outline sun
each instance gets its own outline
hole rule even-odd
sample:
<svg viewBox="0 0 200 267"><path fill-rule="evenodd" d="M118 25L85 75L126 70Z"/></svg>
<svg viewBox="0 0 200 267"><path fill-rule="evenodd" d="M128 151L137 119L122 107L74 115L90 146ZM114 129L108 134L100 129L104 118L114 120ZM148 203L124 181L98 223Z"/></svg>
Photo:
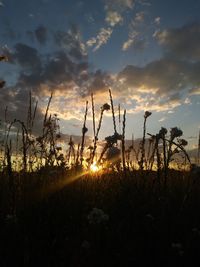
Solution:
<svg viewBox="0 0 200 267"><path fill-rule="evenodd" d="M97 172L101 170L101 167L96 165L98 163L94 162L90 167L91 172L93 172L93 173Z"/></svg>

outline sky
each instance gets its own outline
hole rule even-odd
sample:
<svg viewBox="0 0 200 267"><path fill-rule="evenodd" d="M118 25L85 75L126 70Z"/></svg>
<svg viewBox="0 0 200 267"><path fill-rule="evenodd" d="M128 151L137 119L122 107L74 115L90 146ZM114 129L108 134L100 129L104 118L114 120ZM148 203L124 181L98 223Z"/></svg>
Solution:
<svg viewBox="0 0 200 267"><path fill-rule="evenodd" d="M143 115L146 110L151 111L152 115L148 118L147 129L149 133L154 134L158 132L161 127L171 128L177 126L183 130L184 138L188 140L190 148L194 148L197 143L197 139L200 123L199 115L200 109L200 0L194 0L92 0L79 1L66 0L0 0L0 54L7 54L9 61L0 63L0 79L6 80L6 86L0 89L0 119L4 120L4 110L7 105L9 119L26 119L29 92L31 91L34 99L39 101L36 126L38 130L49 96L53 91L53 98L50 111L59 115L62 133L80 135L84 116L85 102L89 100L89 108L87 125L89 130L87 134L92 135L92 119L90 99L90 94L94 94L96 116L98 121L100 108L104 103L109 102L108 88L112 90L116 114L118 105L127 110L126 125L126 138L130 139L133 133L136 139L142 136ZM100 134L100 138L113 134L113 129L111 112L105 112L103 123Z"/></svg>

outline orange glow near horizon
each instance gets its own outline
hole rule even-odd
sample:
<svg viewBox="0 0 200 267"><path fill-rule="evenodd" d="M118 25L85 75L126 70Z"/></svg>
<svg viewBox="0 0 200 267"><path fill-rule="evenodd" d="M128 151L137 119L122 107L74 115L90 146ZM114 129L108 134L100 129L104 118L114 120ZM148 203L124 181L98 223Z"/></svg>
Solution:
<svg viewBox="0 0 200 267"><path fill-rule="evenodd" d="M97 166L96 164L98 163L94 162L90 167L91 172L95 173L101 170L102 169L101 166Z"/></svg>

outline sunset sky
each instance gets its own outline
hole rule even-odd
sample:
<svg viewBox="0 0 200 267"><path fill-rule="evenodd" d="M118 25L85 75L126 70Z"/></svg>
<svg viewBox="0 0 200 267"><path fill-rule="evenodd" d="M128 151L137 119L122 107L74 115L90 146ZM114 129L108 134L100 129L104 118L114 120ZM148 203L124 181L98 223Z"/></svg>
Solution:
<svg viewBox="0 0 200 267"><path fill-rule="evenodd" d="M90 93L94 93L97 117L101 105L109 101L108 88L112 89L115 107L121 104L121 109L127 109L126 138L130 139L133 132L136 139L142 135L142 123L144 111L151 111L152 115L148 120L148 132L153 134L159 131L161 126L168 128L177 126L182 129L185 137L189 142L191 149L196 143L200 124L200 0L194 0L89 0L80 1L72 0L0 0L0 53L8 54L9 62L0 62L0 79L6 80L6 86L0 90L0 119L3 120L5 106L8 106L10 119L17 118L24 119L27 112L28 96L30 89L35 98L39 99L38 122L41 117L51 91L54 95L50 112L57 113L61 121L62 133L80 135L84 115L85 101L90 99ZM113 134L113 130L111 114L106 112L101 131L101 138ZM89 134L92 134L91 107L90 107L88 121Z"/></svg>

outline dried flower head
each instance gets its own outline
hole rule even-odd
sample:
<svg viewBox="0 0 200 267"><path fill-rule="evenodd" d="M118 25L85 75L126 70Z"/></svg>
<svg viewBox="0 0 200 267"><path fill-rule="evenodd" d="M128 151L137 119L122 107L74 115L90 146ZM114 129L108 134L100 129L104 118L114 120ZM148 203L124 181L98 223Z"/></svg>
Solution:
<svg viewBox="0 0 200 267"><path fill-rule="evenodd" d="M8 61L8 57L4 55L0 55L0 61Z"/></svg>
<svg viewBox="0 0 200 267"><path fill-rule="evenodd" d="M144 117L145 119L149 117L152 113L153 112L145 111Z"/></svg>
<svg viewBox="0 0 200 267"><path fill-rule="evenodd" d="M82 133L85 134L88 130L88 128L84 126L82 129Z"/></svg>
<svg viewBox="0 0 200 267"><path fill-rule="evenodd" d="M183 134L182 130L177 128L178 127L173 127L172 129L171 127L170 135L172 140L177 137L183 136L181 135Z"/></svg>
<svg viewBox="0 0 200 267"><path fill-rule="evenodd" d="M5 86L6 82L2 80L0 80L0 88L3 88Z"/></svg>
<svg viewBox="0 0 200 267"><path fill-rule="evenodd" d="M109 216L106 214L105 214L103 210L97 208L93 208L90 213L89 213L87 217L89 224L99 224L107 222L109 220Z"/></svg>
<svg viewBox="0 0 200 267"><path fill-rule="evenodd" d="M108 144L112 144L117 143L118 140L122 140L122 135L121 135L116 132L115 134L114 132L114 135L106 137L105 140L106 140Z"/></svg>
<svg viewBox="0 0 200 267"><path fill-rule="evenodd" d="M106 111L110 110L110 105L107 103L105 103L102 107L103 112L104 111Z"/></svg>
<svg viewBox="0 0 200 267"><path fill-rule="evenodd" d="M159 133L161 136L165 136L167 133L167 129L163 127L162 126L159 132Z"/></svg>
<svg viewBox="0 0 200 267"><path fill-rule="evenodd" d="M181 146L185 146L189 143L184 139L181 139L180 138L179 143Z"/></svg>

